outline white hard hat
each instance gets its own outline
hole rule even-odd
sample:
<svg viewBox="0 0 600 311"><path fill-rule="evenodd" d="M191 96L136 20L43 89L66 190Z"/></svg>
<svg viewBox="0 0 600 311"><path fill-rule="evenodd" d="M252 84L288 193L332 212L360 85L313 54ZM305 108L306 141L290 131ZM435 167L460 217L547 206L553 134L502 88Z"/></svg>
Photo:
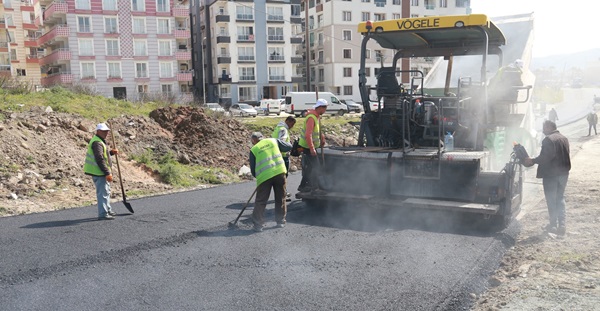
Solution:
<svg viewBox="0 0 600 311"><path fill-rule="evenodd" d="M96 128L97 132L98 130L103 131L108 131L110 130L106 124L104 123L101 123L97 124Z"/></svg>
<svg viewBox="0 0 600 311"><path fill-rule="evenodd" d="M325 106L325 108L328 104L328 102L324 99L318 99L315 105L314 104L314 109L318 108L319 107Z"/></svg>
<svg viewBox="0 0 600 311"><path fill-rule="evenodd" d="M514 63L515 65L515 66L522 69L524 67L524 63L521 59L517 59L517 61L516 59Z"/></svg>

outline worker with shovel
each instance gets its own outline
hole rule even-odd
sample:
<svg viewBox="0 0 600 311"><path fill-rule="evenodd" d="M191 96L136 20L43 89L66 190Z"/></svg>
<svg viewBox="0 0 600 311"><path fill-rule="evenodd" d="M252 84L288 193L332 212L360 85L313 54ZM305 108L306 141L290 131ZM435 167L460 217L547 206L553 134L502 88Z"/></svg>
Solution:
<svg viewBox="0 0 600 311"><path fill-rule="evenodd" d="M110 156L118 154L118 150L114 148L109 151L106 142L106 138L110 130L106 123L101 123L96 126L96 133L87 146L87 150L84 167L85 174L92 177L96 190L98 209L98 220L112 220L116 214L112 209L110 202L110 195L111 191L110 184L113 180L113 176L111 171L112 163Z"/></svg>
<svg viewBox="0 0 600 311"><path fill-rule="evenodd" d="M309 110L304 121L304 125L301 130L301 134L299 144L303 149L302 162L302 179L298 189L301 192L312 192L319 195L324 190L319 189L318 178L318 171L320 166L316 148L321 148L321 154L323 157L323 147L325 144L325 137L322 131L320 120L322 115L326 112L328 102L324 99L318 99L313 110Z"/></svg>
<svg viewBox="0 0 600 311"><path fill-rule="evenodd" d="M265 208L271 192L272 187L274 191L275 201L275 216L278 228L284 228L286 221L286 205L285 201L286 183L286 175L287 171L282 154L290 150L293 145L281 139L269 138L264 138L261 132L254 132L251 136L252 146L250 154L250 167L252 175L256 178L256 196L254 208L252 215L253 227L254 231L259 232L263 231L264 221L263 216Z"/></svg>

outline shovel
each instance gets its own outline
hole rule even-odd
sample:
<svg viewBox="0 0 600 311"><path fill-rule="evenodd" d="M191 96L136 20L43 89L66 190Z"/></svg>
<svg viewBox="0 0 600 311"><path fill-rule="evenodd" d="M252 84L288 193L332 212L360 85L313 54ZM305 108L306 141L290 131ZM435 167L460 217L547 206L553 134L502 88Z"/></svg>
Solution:
<svg viewBox="0 0 600 311"><path fill-rule="evenodd" d="M245 205L240 212L237 217L234 221L228 223L228 227L229 229L233 229L237 227L237 223L243 213L248 206L250 202L256 193L257 192L257 188L256 187L254 191L248 200Z"/></svg>
<svg viewBox="0 0 600 311"><path fill-rule="evenodd" d="M115 154L115 156L117 167L118 172L121 191L122 191L123 203L129 212L133 214L135 212L134 211L130 203L127 202L125 191L123 185L120 168L118 154ZM110 130L112 138L114 148L116 149L116 144L115 140L114 131L113 132L112 127L109 123L111 130Z"/></svg>

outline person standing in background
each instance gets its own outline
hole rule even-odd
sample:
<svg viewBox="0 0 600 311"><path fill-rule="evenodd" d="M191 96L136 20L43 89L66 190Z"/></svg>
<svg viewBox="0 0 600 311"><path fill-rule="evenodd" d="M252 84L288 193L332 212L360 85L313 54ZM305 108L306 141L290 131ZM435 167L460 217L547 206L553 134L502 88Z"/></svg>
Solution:
<svg viewBox="0 0 600 311"><path fill-rule="evenodd" d="M296 122L295 116L288 116L285 120L278 123L274 129L272 134L272 138L279 139L291 144L291 140L289 130L292 129ZM290 167L289 152L283 153L283 159L287 170L286 177L288 176ZM286 201L289 202L291 201L291 194L286 190Z"/></svg>
<svg viewBox="0 0 600 311"><path fill-rule="evenodd" d="M589 125L588 134L587 136L590 136L592 127L593 127L596 136L597 134L596 126L598 122L598 117L596 113L593 110L588 114L587 119Z"/></svg>
<svg viewBox="0 0 600 311"><path fill-rule="evenodd" d="M328 103L325 99L318 99L313 109L308 111L301 132L299 144L303 149L302 162L302 179L298 189L301 192L317 192L321 191L318 184L318 178L319 160L317 155L316 148L324 146L325 142L325 138L320 125L320 118L326 111Z"/></svg>

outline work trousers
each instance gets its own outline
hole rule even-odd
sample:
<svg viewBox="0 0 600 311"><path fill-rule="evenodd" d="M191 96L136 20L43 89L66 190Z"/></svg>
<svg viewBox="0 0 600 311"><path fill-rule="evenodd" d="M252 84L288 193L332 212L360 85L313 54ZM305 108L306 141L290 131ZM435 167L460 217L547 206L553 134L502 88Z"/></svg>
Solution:
<svg viewBox="0 0 600 311"><path fill-rule="evenodd" d="M285 200L286 190L286 180L285 173L283 173L266 180L257 187L256 197L252 217L253 222L255 226L262 226L264 223L264 213L271 191L271 187L274 191L275 203L275 218L276 222L285 224L287 209Z"/></svg>
<svg viewBox="0 0 600 311"><path fill-rule="evenodd" d="M596 126L596 124L589 124L588 136L592 135L591 134L591 130L593 126L593 128L595 133L595 135L597 135Z"/></svg>
<svg viewBox="0 0 600 311"><path fill-rule="evenodd" d="M543 177L543 186L544 192L549 214L549 221L550 225L556 227L556 226L563 227L565 226L566 215L566 211L564 195L568 179L568 175L564 175L551 177Z"/></svg>
<svg viewBox="0 0 600 311"><path fill-rule="evenodd" d="M110 183L106 181L106 176L92 176L94 184L96 189L97 201L98 213L98 217L105 217L109 211L113 211L110 204L110 198L111 190Z"/></svg>
<svg viewBox="0 0 600 311"><path fill-rule="evenodd" d="M309 188L312 190L319 188L318 180L319 170L320 169L319 154L313 157L310 153L310 151L307 147L306 149L304 149L301 161L302 161L302 178L301 182L299 186L299 190Z"/></svg>

